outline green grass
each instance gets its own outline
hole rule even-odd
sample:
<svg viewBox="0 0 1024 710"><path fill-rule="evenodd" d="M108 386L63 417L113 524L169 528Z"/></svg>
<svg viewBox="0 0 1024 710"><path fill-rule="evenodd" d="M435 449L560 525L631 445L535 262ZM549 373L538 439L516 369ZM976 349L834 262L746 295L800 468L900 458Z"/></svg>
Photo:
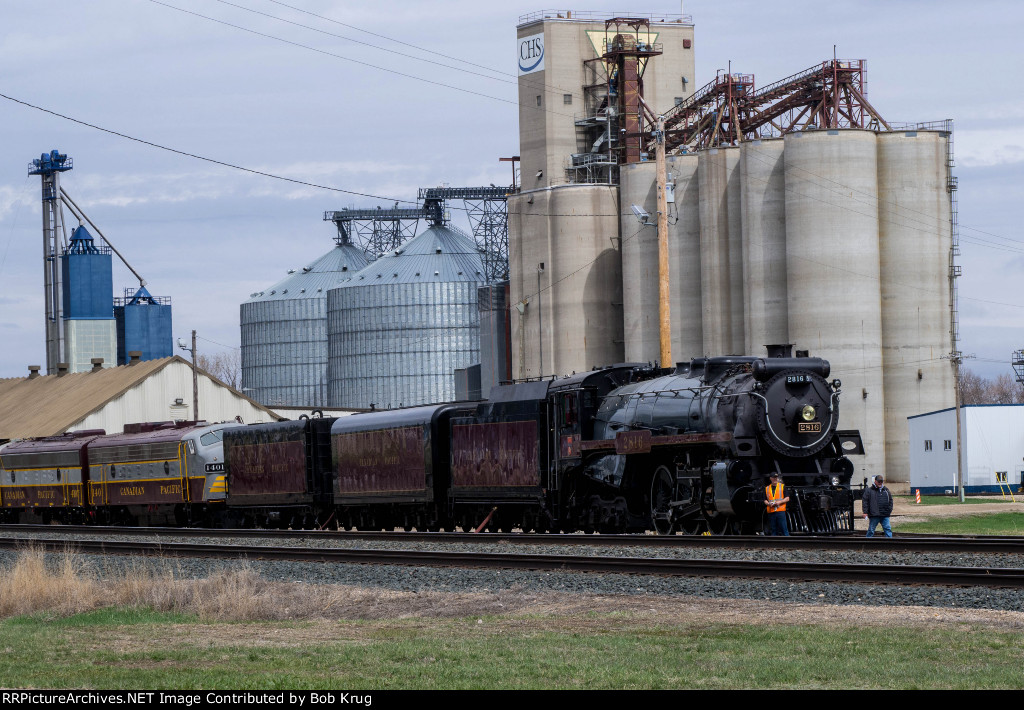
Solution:
<svg viewBox="0 0 1024 710"><path fill-rule="evenodd" d="M957 496L922 496L921 501L921 505L933 506L938 505L959 505L961 504ZM983 497L972 496L965 498L964 504L1010 503L1014 502L1011 498L999 496ZM906 495L908 496L894 496L897 500L916 505L915 496ZM1017 502L1024 502L1024 495L1014 493Z"/></svg>
<svg viewBox="0 0 1024 710"><path fill-rule="evenodd" d="M852 625L764 626L721 624L685 618L667 626L606 613L559 621L553 631L551 618L416 619L398 621L181 625L182 617L135 610L61 619L23 618L0 622L0 687L140 689L493 689L750 688L910 688L959 689L1024 687L1024 635L958 625L932 628Z"/></svg>
<svg viewBox="0 0 1024 710"><path fill-rule="evenodd" d="M893 529L897 532L976 535L1024 535L1024 513L1006 512L971 515L952 518L938 518L918 523L901 523L894 521Z"/></svg>

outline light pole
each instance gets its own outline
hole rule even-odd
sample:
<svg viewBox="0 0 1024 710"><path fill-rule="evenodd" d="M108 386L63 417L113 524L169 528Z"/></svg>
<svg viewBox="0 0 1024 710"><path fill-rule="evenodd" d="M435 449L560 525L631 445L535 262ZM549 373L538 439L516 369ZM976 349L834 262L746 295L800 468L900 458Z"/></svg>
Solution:
<svg viewBox="0 0 1024 710"><path fill-rule="evenodd" d="M191 353L192 363L193 393L193 414L195 422L199 422L198 391L198 386L197 367L196 360L197 356L196 343L196 330L191 330L192 340L191 349L183 343L179 337L178 341L178 345L180 349Z"/></svg>

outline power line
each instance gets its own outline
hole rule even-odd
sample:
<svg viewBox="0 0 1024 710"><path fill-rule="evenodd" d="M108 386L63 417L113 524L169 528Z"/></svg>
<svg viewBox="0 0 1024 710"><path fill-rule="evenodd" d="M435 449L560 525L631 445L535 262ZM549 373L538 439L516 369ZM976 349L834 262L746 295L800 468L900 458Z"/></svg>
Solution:
<svg viewBox="0 0 1024 710"><path fill-rule="evenodd" d="M515 100L503 98L434 80L348 57L274 35L258 31L182 8L157 0L148 0L149 2L199 18L258 36L276 41L326 56L433 85L531 110L539 111L567 118L574 116L549 109L544 106L535 106ZM269 15L234 4L234 7L326 34L330 33ZM231 4L222 0L216 1ZM351 41L359 41L339 37Z"/></svg>

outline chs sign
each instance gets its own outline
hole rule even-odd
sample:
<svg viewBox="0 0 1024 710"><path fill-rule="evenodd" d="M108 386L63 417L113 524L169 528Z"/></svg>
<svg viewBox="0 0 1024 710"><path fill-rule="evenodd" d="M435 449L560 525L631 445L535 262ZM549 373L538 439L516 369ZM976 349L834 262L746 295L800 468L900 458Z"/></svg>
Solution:
<svg viewBox="0 0 1024 710"><path fill-rule="evenodd" d="M519 75L523 75L544 70L545 66L544 61L544 38L543 33L542 33L518 39L518 59Z"/></svg>

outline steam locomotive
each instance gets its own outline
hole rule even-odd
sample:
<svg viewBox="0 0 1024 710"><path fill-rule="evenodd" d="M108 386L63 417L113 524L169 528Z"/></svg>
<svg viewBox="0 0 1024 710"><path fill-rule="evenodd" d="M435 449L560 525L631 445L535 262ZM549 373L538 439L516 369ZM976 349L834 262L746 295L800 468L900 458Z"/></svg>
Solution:
<svg viewBox="0 0 1024 710"><path fill-rule="evenodd" d="M14 442L0 448L0 521L46 520L239 527L461 529L683 533L748 534L763 530L764 490L770 473L780 473L791 501L786 511L791 532L843 533L853 529L852 455L864 453L858 431L838 431L840 384L824 359L781 356L765 358L732 356L695 359L672 370L637 364L621 364L556 379L521 382L494 388L487 401L450 403L256 425L142 425L111 438L92 431L32 442Z"/></svg>

